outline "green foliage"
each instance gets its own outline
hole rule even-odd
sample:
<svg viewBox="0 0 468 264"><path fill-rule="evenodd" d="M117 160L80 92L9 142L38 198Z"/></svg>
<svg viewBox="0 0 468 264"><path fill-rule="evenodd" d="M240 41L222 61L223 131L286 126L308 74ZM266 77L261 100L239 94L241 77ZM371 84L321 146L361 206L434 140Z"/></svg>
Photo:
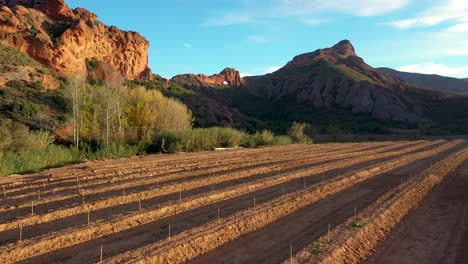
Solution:
<svg viewBox="0 0 468 264"><path fill-rule="evenodd" d="M153 143L150 147L150 152L156 151L157 152L173 153L182 151L186 152L203 151L213 150L216 148L227 148L238 147L244 144L245 140L248 136L246 133L230 128L213 127L213 128L178 129L166 130L157 135Z"/></svg>
<svg viewBox="0 0 468 264"><path fill-rule="evenodd" d="M13 153L22 153L27 152L42 151L47 147L53 142L54 138L50 133L42 131L30 131L28 127L24 125L20 124L9 119L0 121L0 155L5 155Z"/></svg>
<svg viewBox="0 0 468 264"><path fill-rule="evenodd" d="M360 228L364 227L364 224L357 222L355 223L354 223L349 227L354 228Z"/></svg>
<svg viewBox="0 0 468 264"><path fill-rule="evenodd" d="M37 172L46 168L62 166L81 160L81 154L66 147L54 145L51 145L42 150L20 153L8 154L0 157L0 175L5 175L19 173Z"/></svg>
<svg viewBox="0 0 468 264"><path fill-rule="evenodd" d="M104 158L112 159L113 158L131 157L137 155L139 151L139 147L134 145L120 144L113 143L108 146L110 147L105 147L105 146L99 149L95 152L90 152L86 154L86 158L89 160Z"/></svg>
<svg viewBox="0 0 468 264"><path fill-rule="evenodd" d="M320 249L316 247L312 248L309 250L312 254L316 254L320 253Z"/></svg>
<svg viewBox="0 0 468 264"><path fill-rule="evenodd" d="M55 47L58 47L61 43L61 37L65 32L67 30L71 27L71 23L69 22L58 22L60 23L53 24L48 26L47 32L49 35Z"/></svg>
<svg viewBox="0 0 468 264"><path fill-rule="evenodd" d="M275 136L273 140L273 145L285 145L292 144L293 142L292 138L288 136L284 136L279 135L281 136Z"/></svg>
<svg viewBox="0 0 468 264"><path fill-rule="evenodd" d="M0 64L19 66L33 66L42 67L42 65L38 62L33 59L25 53L9 45L2 41L0 41Z"/></svg>
<svg viewBox="0 0 468 264"><path fill-rule="evenodd" d="M88 72L92 72L99 66L101 62L95 58L91 58L93 59L86 59L86 67Z"/></svg>
<svg viewBox="0 0 468 264"><path fill-rule="evenodd" d="M150 144L156 134L165 129L191 129L193 119L190 111L186 106L175 99L165 97L159 90L148 90L144 87L138 86L133 88L98 86L91 86L85 82L74 79L64 81L66 96L71 104L69 108L72 115L72 120L78 137L74 139L75 145L88 142L95 141L102 146L107 146L112 143L129 144ZM76 142L77 138L81 142Z"/></svg>
<svg viewBox="0 0 468 264"><path fill-rule="evenodd" d="M306 135L306 131L310 129L310 125L309 125L305 123L301 123L293 122L293 123L288 132L288 135L292 138L294 142L301 143L308 143L306 144L312 143L312 140Z"/></svg>
<svg viewBox="0 0 468 264"><path fill-rule="evenodd" d="M275 136L271 131L267 130L264 130L260 132L257 132L254 134L247 137L245 144L246 147L254 147L268 145L272 145L274 142Z"/></svg>
<svg viewBox="0 0 468 264"><path fill-rule="evenodd" d="M44 106L30 102L27 101L23 102L19 102L13 106L13 113L19 114L19 115L27 117L33 117L38 115L44 111Z"/></svg>

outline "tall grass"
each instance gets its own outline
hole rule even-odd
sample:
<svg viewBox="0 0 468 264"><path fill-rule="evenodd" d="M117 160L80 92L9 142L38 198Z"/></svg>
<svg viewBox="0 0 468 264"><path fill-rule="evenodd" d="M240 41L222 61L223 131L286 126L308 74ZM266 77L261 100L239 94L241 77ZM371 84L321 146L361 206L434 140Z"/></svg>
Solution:
<svg viewBox="0 0 468 264"><path fill-rule="evenodd" d="M82 159L82 154L79 152L63 146L51 145L42 150L23 153L18 153L6 154L0 157L0 175L6 175L20 173L36 172L46 168L63 166L78 161Z"/></svg>
<svg viewBox="0 0 468 264"><path fill-rule="evenodd" d="M203 151L212 150L216 148L225 148L238 147L243 145L248 135L249 134L230 128L212 127L214 128L200 128L176 130L166 130L160 133L155 139L150 149L150 152L163 152L167 153Z"/></svg>

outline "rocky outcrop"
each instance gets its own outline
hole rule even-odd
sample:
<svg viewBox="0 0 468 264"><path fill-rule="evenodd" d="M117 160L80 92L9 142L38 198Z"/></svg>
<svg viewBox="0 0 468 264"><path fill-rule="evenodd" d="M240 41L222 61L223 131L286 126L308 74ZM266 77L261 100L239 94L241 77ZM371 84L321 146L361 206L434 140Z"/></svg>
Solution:
<svg viewBox="0 0 468 264"><path fill-rule="evenodd" d="M218 74L216 74L209 76L202 74L197 75L197 77L200 81L208 83L221 84L223 84L231 86L235 86L237 87L242 85L242 79L239 72L236 70L232 68L227 68Z"/></svg>
<svg viewBox="0 0 468 264"><path fill-rule="evenodd" d="M367 113L376 118L391 120L419 122L428 121L424 116L425 106L423 102L411 96L404 91L411 86L403 81L381 73L365 63L363 59L357 56L351 42L344 40L331 48L323 49L297 56L285 66L274 73L263 76L244 77L245 88L253 94L272 100L284 98L295 98L297 103L310 105L315 108L346 109L356 113Z"/></svg>
<svg viewBox="0 0 468 264"><path fill-rule="evenodd" d="M80 74L87 75L86 60L93 59L107 63L127 78L145 80L151 78L152 74L149 68L148 55L149 42L138 33L121 30L114 26L110 27L97 20L97 16L85 9L80 8L71 10L63 0L42 0L40 1L33 1L32 5L28 4L22 5L10 3L1 7L0 12L0 38L9 44L27 53L33 58L46 65L62 73L72 75Z"/></svg>

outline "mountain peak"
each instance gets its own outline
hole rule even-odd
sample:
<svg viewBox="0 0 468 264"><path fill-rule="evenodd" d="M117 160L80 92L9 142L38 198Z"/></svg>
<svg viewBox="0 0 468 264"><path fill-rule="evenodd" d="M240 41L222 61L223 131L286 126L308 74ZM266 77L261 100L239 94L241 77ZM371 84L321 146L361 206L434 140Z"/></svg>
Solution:
<svg viewBox="0 0 468 264"><path fill-rule="evenodd" d="M356 56L355 50L352 44L349 40L343 40L341 41L332 47L333 50L339 54L346 56L346 57L351 56Z"/></svg>

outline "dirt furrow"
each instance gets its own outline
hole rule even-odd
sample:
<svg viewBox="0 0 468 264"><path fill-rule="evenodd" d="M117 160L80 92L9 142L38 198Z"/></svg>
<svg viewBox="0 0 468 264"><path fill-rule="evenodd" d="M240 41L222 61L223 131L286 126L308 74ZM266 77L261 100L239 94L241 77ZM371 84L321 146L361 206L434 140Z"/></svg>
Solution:
<svg viewBox="0 0 468 264"><path fill-rule="evenodd" d="M195 170L184 170L181 172L167 171L155 173L148 173L148 177L139 177L139 175L135 175L131 177L124 178L119 176L112 179L107 179L96 181L89 181L89 183L81 182L80 186L75 180L72 186L66 186L58 188L53 188L54 192L54 197L60 196L60 191L71 191L76 194L78 188L90 190L94 188L99 189L100 186L107 186L111 184L115 185L136 182L141 180L157 178L163 177L167 175L177 176L183 174L206 174L209 172L220 172L225 171L230 167L234 169L239 167L246 167L250 165L283 161L287 161L291 157L295 157L301 153L307 152L307 149L288 153L282 153L282 155L277 155L262 157L257 158L259 159L252 159L246 162L237 162L231 164L222 160L214 162L217 165L211 166L206 166L198 168ZM34 197L37 201L37 193L38 189L36 189L33 196L30 191L13 197L11 193L7 193L7 199L3 199L4 203L9 202L9 206L14 206L14 200L20 199L20 203L29 202L24 198L29 198ZM353 148L334 152L331 154L353 152L363 149L367 149L368 147L357 146ZM318 155L323 155L329 151L326 148L319 151L313 151ZM49 189L50 194L52 190L50 186L45 186ZM44 185L39 188L39 190L43 189ZM382 148L383 152L388 148ZM46 193L42 192L44 198ZM213 171L209 171L210 168Z"/></svg>
<svg viewBox="0 0 468 264"><path fill-rule="evenodd" d="M248 155L240 157L230 155L227 160L212 159L201 164L196 160L191 162L191 164L180 164L163 168L162 165L157 165L152 170L148 169L124 173L121 171L114 171L109 174L102 175L95 179L91 174L84 176L68 179L66 182L59 178L50 183L45 179L35 185L31 184L24 188L6 188L6 193L7 199L1 199L0 204L14 205L16 199L22 199L18 202L22 203L27 202L27 198L35 198L39 197L36 193L41 192L42 197L52 194L60 194L61 191L72 189L74 191L80 188L91 188L94 186L100 186L112 183L117 184L140 179L149 178L169 174L175 174L191 172L202 172L209 168L225 167L232 164L245 163L245 159L250 157L258 162L271 160L275 157L283 158L296 155L300 152L307 150L315 152L318 154L325 152L353 151L354 148L363 149L370 148L367 146L361 146L357 145L343 150L338 149L333 149L333 145L322 145L318 148L311 148L308 146L298 150L292 150L288 152L281 151L278 155L270 155L275 154L275 150L271 149L271 151L262 156ZM151 164L147 164L146 167L151 167ZM375 148L376 146L370 147Z"/></svg>
<svg viewBox="0 0 468 264"><path fill-rule="evenodd" d="M33 215L6 223L0 224L0 232L1 232L31 225L36 225L79 214L86 214L91 211L123 205L149 199L160 196L165 194L174 193L204 186L209 186L213 184L238 178L247 177L252 175L222 175L215 177L205 178L188 181L177 184L176 183L164 186L156 190L143 191L129 194L121 195L92 203L87 203L83 205L79 205L69 208L62 209L39 215ZM352 158L343 162L337 162L339 164L325 165L317 169L313 168L310 174L323 172L335 168L344 168L351 165L380 158L389 157L414 151L433 143L425 143L421 145L412 146L403 150L378 154L370 155L366 157L360 157ZM456 143L454 142L446 144L445 146ZM304 169L308 171L312 169Z"/></svg>
<svg viewBox="0 0 468 264"><path fill-rule="evenodd" d="M382 162L379 166L371 167L366 170L338 177L324 183L320 183L306 189L287 196L283 199L275 199L272 203L231 216L226 219L222 219L221 223L214 222L186 232L181 233L172 239L149 245L140 249L136 252L138 256L149 256L146 260L152 263L177 263L185 261L195 257L223 244L245 233L250 232L293 212L311 203L349 187L356 183L383 172L442 151L446 150L446 148L441 147L431 151L426 151L403 158L400 157L389 162ZM128 261L133 263L138 260L131 258L134 251L131 251L108 261L111 263L122 261ZM450 144L452 147L457 144Z"/></svg>
<svg viewBox="0 0 468 264"><path fill-rule="evenodd" d="M218 192L201 195L187 199L183 199L179 203L175 202L171 202L164 205L157 209L145 211L143 213L115 218L107 222L95 223L91 225L57 233L52 236L47 236L23 241L21 245L21 253L13 250L18 244L4 247L0 256L13 259L20 258L29 258L33 256L43 254L61 247L68 246L81 243L85 241L124 230L157 220L162 218L220 201L258 190L284 183L292 180L295 178L301 178L305 176L309 176L312 172L307 170L300 173L285 175L280 175L252 183L246 184ZM442 151L460 142L453 142L445 145L434 150L426 151L409 155L412 160L422 158L423 156ZM405 162L411 162L404 158L399 157L391 162L382 163L387 165L391 163L396 166Z"/></svg>
<svg viewBox="0 0 468 264"><path fill-rule="evenodd" d="M203 166L207 166L218 163L221 161L226 162L231 160L236 161L242 160L235 154L236 150L230 155L225 154L221 157L217 157L217 153L213 153L213 158L208 160L207 162L202 158L198 159L195 157L192 159L186 159L190 163L186 164L179 162L174 166L174 161L170 162L170 158L165 162L155 159L161 155L152 156L154 159L143 164L143 166L134 167L131 162L124 165L120 164L114 168L112 167L104 169L94 168L96 169L76 169L76 172L68 172L76 167L73 166L67 170L67 174L71 174L71 176L65 176L53 173L45 173L43 178L37 181L25 183L22 187L15 186L6 186L6 193L7 197L14 195L20 191L23 193L27 193L31 191L36 191L42 188L44 182L47 182L46 174L53 174L53 181L46 186L50 189L62 186L64 184L76 183L77 179L81 179L85 178L90 181L95 177L98 179L104 177L112 177L116 175L121 176L137 174L146 172L150 172L148 168L155 166L161 170L177 172L185 171L189 167L198 166L198 164L203 162ZM311 150L319 150L328 146L326 145L304 145L302 149L294 149L286 150L281 154L287 154L291 152L303 151L304 148L311 148ZM267 152L265 147L261 153L254 152L246 154L247 157L251 156L259 159L258 155L263 155L268 158L269 153L276 151L271 147ZM119 170L120 167L126 168L122 170ZM149 159L144 156L145 161ZM224 156L227 160L223 160Z"/></svg>
<svg viewBox="0 0 468 264"><path fill-rule="evenodd" d="M435 187L434 189L418 208L402 221L395 230L390 233L389 237L378 245L375 249L371 257L363 262L369 264L423 263L456 264L465 264L468 257L468 230L467 226L468 214L468 196L466 192L468 189L468 161L465 161L463 165L453 173L449 175L440 185Z"/></svg>
<svg viewBox="0 0 468 264"><path fill-rule="evenodd" d="M298 253L294 258L292 263L360 263L369 256L380 241L384 240L406 215L407 215L421 203L428 193L448 175L454 171L468 159L468 149L463 149L455 154L437 163L432 167L426 169L414 176L407 182L388 192L377 201L354 217L350 218L344 223L335 228L329 235L321 238L307 248ZM308 248L315 248L319 249L318 254L313 254ZM359 226L352 228L357 222ZM322 242L327 240L327 244Z"/></svg>
<svg viewBox="0 0 468 264"><path fill-rule="evenodd" d="M326 162L336 159L357 156L369 155L377 150L369 151L359 151L357 148L355 152L344 151L344 153L338 152L335 154L321 154L318 156L314 153L306 153L299 158L292 158L284 160L271 160L267 163L257 162L248 162L244 165L223 170L209 170L205 171L201 174L185 173L165 176L147 180L140 180L125 184L113 184L104 188L93 190L86 190L82 187L81 192L68 195L56 196L49 198L38 200L36 195L33 205L30 201L23 202L21 205L11 206L7 209L0 210L0 212L4 213L5 217L0 217L0 220L14 219L19 216L24 216L31 213L31 206L36 206L36 213L42 213L51 209L64 207L79 203L86 200L91 200L96 201L125 192L129 193L144 190L151 188L159 188L160 185L168 184L180 179L189 179L203 177L212 177L218 174L238 174L247 171L251 174L265 173L267 171L273 171L277 170L279 173L286 168L291 168L306 163L311 163L319 161ZM378 151L387 151L401 147L398 143L397 145L378 148ZM258 168L255 167L262 166Z"/></svg>

